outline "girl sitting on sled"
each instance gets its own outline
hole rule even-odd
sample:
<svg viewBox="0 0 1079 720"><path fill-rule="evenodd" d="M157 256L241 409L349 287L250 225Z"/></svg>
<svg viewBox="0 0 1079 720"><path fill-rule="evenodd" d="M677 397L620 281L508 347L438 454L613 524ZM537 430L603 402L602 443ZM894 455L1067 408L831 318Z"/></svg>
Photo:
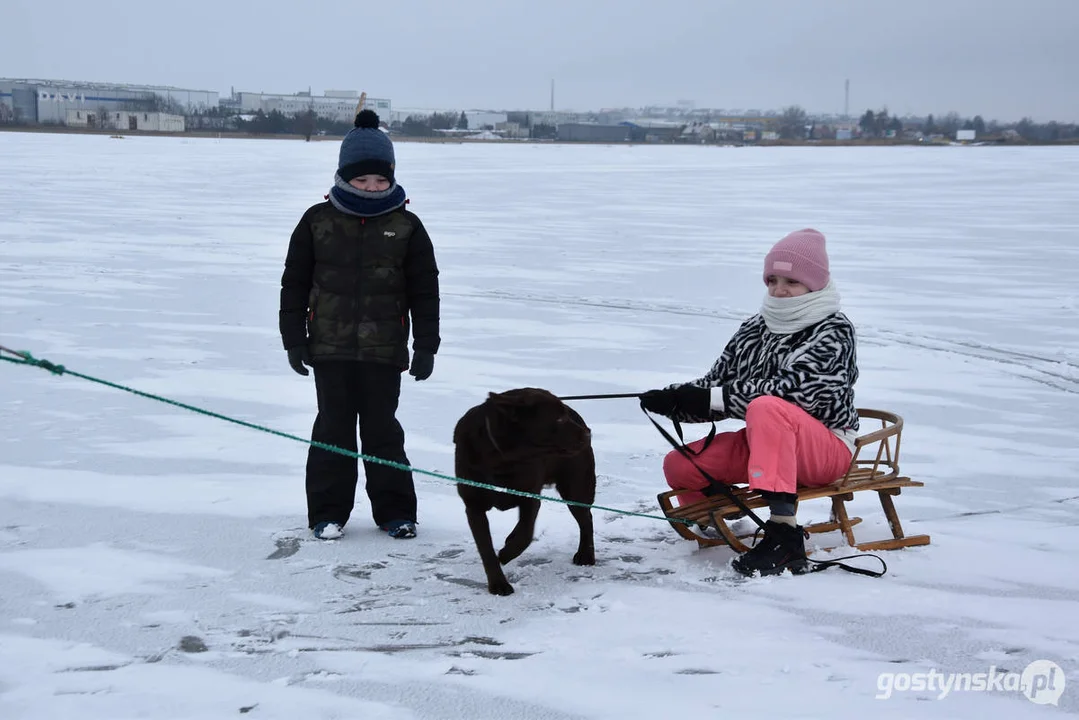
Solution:
<svg viewBox="0 0 1079 720"><path fill-rule="evenodd" d="M731 567L743 574L775 575L789 569L795 574L807 571L803 529L796 520L797 487L823 487L843 475L851 461L860 422L854 404L853 386L858 378L854 327L840 310L840 298L830 276L825 237L816 230L804 229L789 234L773 246L764 260L763 279L768 291L760 311L741 324L709 371L699 379L646 392L641 397L642 408L680 422L712 422L731 418L745 421L745 428L699 440L687 446L696 463L715 480L727 484L746 483L768 500L770 514L762 538L750 551L734 559ZM680 451L670 451L662 465L667 484L674 489L704 490L710 483ZM704 500L704 493L694 492L678 496L682 505Z"/></svg>

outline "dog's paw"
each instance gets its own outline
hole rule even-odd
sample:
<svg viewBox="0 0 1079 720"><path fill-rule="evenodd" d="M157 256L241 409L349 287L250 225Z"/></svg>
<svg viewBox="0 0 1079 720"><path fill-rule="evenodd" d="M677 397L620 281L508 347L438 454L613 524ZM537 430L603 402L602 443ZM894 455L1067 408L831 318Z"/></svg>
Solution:
<svg viewBox="0 0 1079 720"><path fill-rule="evenodd" d="M505 565L509 563L521 555L522 550L512 548L508 545L499 551L497 556L500 564Z"/></svg>
<svg viewBox="0 0 1079 720"><path fill-rule="evenodd" d="M595 555L594 550L589 550L587 551L580 551L575 554L573 558L573 563L576 565L585 565L590 566L595 565Z"/></svg>
<svg viewBox="0 0 1079 720"><path fill-rule="evenodd" d="M488 589L490 594L501 596L507 596L514 593L514 589L510 583L506 580L502 579L503 580L490 582L488 584Z"/></svg>

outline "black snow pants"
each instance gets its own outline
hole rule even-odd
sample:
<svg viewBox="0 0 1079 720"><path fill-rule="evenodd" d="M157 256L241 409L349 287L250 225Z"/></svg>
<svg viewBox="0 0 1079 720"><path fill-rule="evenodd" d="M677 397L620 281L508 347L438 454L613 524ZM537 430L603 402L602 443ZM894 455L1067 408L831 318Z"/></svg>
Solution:
<svg viewBox="0 0 1079 720"><path fill-rule="evenodd" d="M388 364L340 361L317 361L312 364L315 380L318 408L311 435L313 441L337 446L355 452L357 448L357 418L359 425L360 450L362 454L409 465L404 448L404 430L396 418L402 378L400 369ZM310 446L306 466L306 491L310 529L323 520L345 526L353 509L358 479L358 459ZM366 489L374 521L378 526L393 520L416 521L417 502L412 473L365 460Z"/></svg>

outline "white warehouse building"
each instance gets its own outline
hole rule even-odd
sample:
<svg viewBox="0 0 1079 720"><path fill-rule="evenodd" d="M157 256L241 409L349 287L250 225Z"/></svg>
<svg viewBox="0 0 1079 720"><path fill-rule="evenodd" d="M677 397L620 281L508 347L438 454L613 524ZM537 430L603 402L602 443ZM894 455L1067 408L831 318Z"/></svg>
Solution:
<svg viewBox="0 0 1079 720"><path fill-rule="evenodd" d="M336 122L345 122L351 124L354 120L360 95L358 91L341 91L327 90L322 96L313 95L308 92L291 94L258 93L241 91L232 93L232 105L245 113L252 113L261 110L266 113L276 110L287 116L313 109L318 116ZM383 122L389 123L391 111L390 99L366 97L364 107L375 111Z"/></svg>
<svg viewBox="0 0 1079 720"><path fill-rule="evenodd" d="M80 127L106 129L121 131L147 131L181 133L185 131L185 116L158 112L118 111L104 113L78 110L68 110L65 124L70 127Z"/></svg>
<svg viewBox="0 0 1079 720"><path fill-rule="evenodd" d="M193 90L162 86L113 84L55 80L11 79L0 78L0 122L62 125L67 123L70 111L100 115L111 112L155 112L172 108L181 112L203 111L219 107L219 94L215 91Z"/></svg>

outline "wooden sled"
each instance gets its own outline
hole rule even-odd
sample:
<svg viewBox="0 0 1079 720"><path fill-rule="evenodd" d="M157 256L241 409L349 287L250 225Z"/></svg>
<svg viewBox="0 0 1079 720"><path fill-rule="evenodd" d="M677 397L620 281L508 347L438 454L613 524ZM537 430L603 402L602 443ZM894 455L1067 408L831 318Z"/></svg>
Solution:
<svg viewBox="0 0 1079 720"><path fill-rule="evenodd" d="M896 414L880 410L857 409L864 429L866 420L880 420L880 429L873 430L857 438L851 463L846 473L832 484L815 488L800 488L797 502L830 497L832 506L829 521L804 526L809 533L841 531L849 545L861 551L889 550L931 544L929 535L905 536L892 499L905 487L921 487L925 484L900 475L899 457L903 420ZM736 535L728 523L746 514L724 494L716 494L703 501L684 506L674 506L674 498L691 490L671 490L658 494L659 506L666 517L693 521L693 526L678 521L671 523L676 532L685 539L697 542L701 548L727 544L738 553L745 553L750 547L741 541L753 534ZM893 539L859 543L855 540L853 527L862 522L861 518L848 516L845 504L859 491L873 491L877 493L892 533ZM732 491L750 510L768 506L759 493L744 486L731 486ZM699 526L714 528L721 537L710 537L697 531Z"/></svg>

